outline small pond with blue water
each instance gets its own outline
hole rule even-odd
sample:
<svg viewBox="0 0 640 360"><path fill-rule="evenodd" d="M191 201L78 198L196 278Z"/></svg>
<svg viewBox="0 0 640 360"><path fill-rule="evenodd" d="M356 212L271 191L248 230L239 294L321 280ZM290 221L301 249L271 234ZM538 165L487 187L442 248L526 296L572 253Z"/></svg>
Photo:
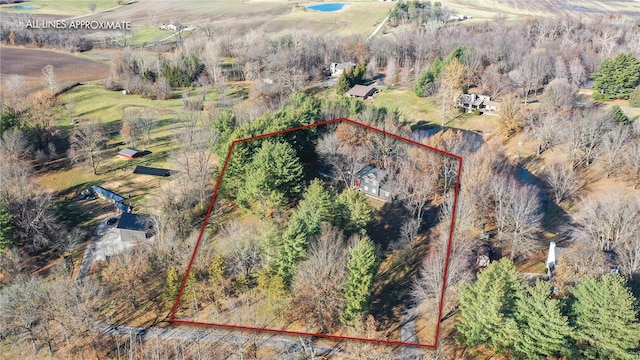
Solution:
<svg viewBox="0 0 640 360"><path fill-rule="evenodd" d="M325 3L323 4L319 4L306 6L307 9L315 11L328 12L335 12L340 10L345 6L348 4L344 3Z"/></svg>

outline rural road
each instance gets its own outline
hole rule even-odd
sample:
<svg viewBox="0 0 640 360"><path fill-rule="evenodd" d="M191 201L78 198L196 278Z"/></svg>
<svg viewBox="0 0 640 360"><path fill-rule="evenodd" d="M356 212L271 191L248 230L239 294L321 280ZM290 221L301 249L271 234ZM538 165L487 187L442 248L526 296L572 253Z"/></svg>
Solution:
<svg viewBox="0 0 640 360"><path fill-rule="evenodd" d="M257 334L245 335L241 332L211 328L206 330L181 329L173 327L164 328L156 327L137 327L115 324L109 324L104 322L96 321L95 326L105 334L116 336L134 336L141 340L147 338L157 338L165 340L178 340L233 343L239 346L254 343L259 346L264 346L283 350L290 349L296 349L302 345L301 339L273 334ZM99 224L84 253L77 280L81 285L89 275L96 256L100 251L98 244L102 235L107 232L106 218ZM309 343L316 354L330 355L343 351L338 344L331 346Z"/></svg>
<svg viewBox="0 0 640 360"><path fill-rule="evenodd" d="M382 28L386 23L388 20L390 16L391 15L387 15L384 20L380 23L367 39L368 40L372 39Z"/></svg>
<svg viewBox="0 0 640 360"><path fill-rule="evenodd" d="M190 341L221 342L236 344L239 346L253 344L262 347L262 346L284 350L289 349L294 349L301 346L301 339L288 338L278 335L261 334L249 335L241 335L241 332L236 331L212 330L203 331L199 330L190 330L171 328L147 327L144 328L113 324L99 323L95 324L103 333L114 336L135 336L138 340L149 339L176 340ZM330 346L315 344L311 344L316 354L328 355L332 355L342 350L337 346Z"/></svg>

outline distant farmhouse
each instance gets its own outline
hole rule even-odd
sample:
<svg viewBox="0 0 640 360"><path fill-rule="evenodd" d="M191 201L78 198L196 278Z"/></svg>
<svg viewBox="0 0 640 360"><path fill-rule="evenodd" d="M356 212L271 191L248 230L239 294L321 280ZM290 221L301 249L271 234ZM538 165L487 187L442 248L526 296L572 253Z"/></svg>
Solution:
<svg viewBox="0 0 640 360"><path fill-rule="evenodd" d="M142 214L123 213L120 218L116 228L120 231L121 242L130 242L138 240L144 240L151 235L150 231L150 216Z"/></svg>
<svg viewBox="0 0 640 360"><path fill-rule="evenodd" d="M378 90L372 86L356 85L350 89L347 93L348 96L359 97L366 99L373 96Z"/></svg>
<svg viewBox="0 0 640 360"><path fill-rule="evenodd" d="M346 62L342 63L331 63L330 66L330 73L332 77L338 77L344 73L345 71L349 71L355 68L356 64L352 62Z"/></svg>
<svg viewBox="0 0 640 360"><path fill-rule="evenodd" d="M173 31L177 31L182 30L187 27L179 23L175 23L165 24L164 23L159 26L159 29L164 30Z"/></svg>
<svg viewBox="0 0 640 360"><path fill-rule="evenodd" d="M356 174L355 187L358 190L368 195L383 201L388 202L392 202L392 193L390 188L386 185L387 176L387 172L372 165L367 165Z"/></svg>
<svg viewBox="0 0 640 360"><path fill-rule="evenodd" d="M490 97L485 95L469 94L465 94L460 97L459 101L458 106L464 109L465 112L470 113L476 110L481 113L488 112L495 112L499 110L500 102L492 101Z"/></svg>

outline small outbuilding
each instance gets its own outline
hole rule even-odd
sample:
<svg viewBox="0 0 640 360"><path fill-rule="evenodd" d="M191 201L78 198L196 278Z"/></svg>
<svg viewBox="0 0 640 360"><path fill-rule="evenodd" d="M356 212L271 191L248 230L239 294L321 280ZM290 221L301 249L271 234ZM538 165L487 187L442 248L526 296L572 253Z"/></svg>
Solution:
<svg viewBox="0 0 640 360"><path fill-rule="evenodd" d="M356 85L350 89L347 93L347 95L357 97L362 97L360 98L366 99L369 97L373 96L377 91L377 89L372 86L358 85Z"/></svg>
<svg viewBox="0 0 640 360"><path fill-rule="evenodd" d="M134 148L126 148L122 150L117 154L120 156L127 159L131 159L139 157L144 155L144 151L139 150Z"/></svg>
<svg viewBox="0 0 640 360"><path fill-rule="evenodd" d="M109 190L97 185L94 185L90 187L90 192L96 196L100 198L111 202L115 204L116 203L122 202L126 199L124 197L113 192Z"/></svg>
<svg viewBox="0 0 640 360"><path fill-rule="evenodd" d="M157 176L166 177L170 176L171 171L167 169L157 168L152 167L140 166L138 164L132 173L139 174Z"/></svg>
<svg viewBox="0 0 640 360"><path fill-rule="evenodd" d="M144 240L146 239L150 229L150 217L147 215L141 214L123 213L120 218L117 227L120 232L121 241L126 242L130 242L138 240Z"/></svg>

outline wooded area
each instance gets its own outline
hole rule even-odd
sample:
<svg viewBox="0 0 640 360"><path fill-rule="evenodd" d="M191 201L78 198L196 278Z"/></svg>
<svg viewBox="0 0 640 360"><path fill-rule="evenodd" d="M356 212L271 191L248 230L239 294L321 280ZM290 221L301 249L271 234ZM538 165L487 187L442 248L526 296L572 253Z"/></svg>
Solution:
<svg viewBox="0 0 640 360"><path fill-rule="evenodd" d="M147 328L173 326L165 321L176 298L230 145L234 148L178 307L180 319L398 341L408 312L416 312L413 333L420 344L434 343L436 326L441 326L437 349L422 354L433 359L481 358L497 354L508 358L633 359L640 351L640 120L640 25L617 14L586 20L570 16L484 22L442 22L442 5L414 1L396 5L382 35L368 39L359 36L323 37L304 31L262 32L258 29L203 27L163 50L114 49L107 80L68 88L54 66L41 68L39 86L30 87L23 74L3 75L0 134L0 346L8 357L135 358L317 358L321 355L310 339L294 340L287 345L262 347L259 334L247 333L232 341L139 337L102 331L109 323ZM91 261L88 275L79 276L84 250L92 246L97 225L113 215L113 209L77 198L85 188L107 181L129 189L137 187L134 209L152 214L154 238L100 261ZM59 47L73 51L91 50L80 33L64 39L42 30L38 37L8 21L0 24L2 44ZM114 155L124 146L151 148L150 159L134 163L172 169L170 178L142 182L125 177L131 169ZM463 168L453 159L345 121L251 141L233 141L343 117L463 157ZM334 358L384 359L405 350L366 343L345 343ZM462 94L486 95L501 104L494 114L459 110ZM393 201L367 195L362 177L366 166L381 178ZM122 105L86 111L87 88L106 99L114 95ZM344 96L351 86L362 83L376 85L382 92L366 100ZM564 249L550 275L541 269L551 240ZM324 88L330 63L353 62L355 67ZM414 116L402 101L412 96L427 107L428 120ZM457 176L460 180L453 241L447 253ZM401 90L397 108L380 105L386 91ZM479 263L484 248L490 265ZM443 277L447 255L449 259L447 279ZM439 298L446 279L446 297Z"/></svg>

